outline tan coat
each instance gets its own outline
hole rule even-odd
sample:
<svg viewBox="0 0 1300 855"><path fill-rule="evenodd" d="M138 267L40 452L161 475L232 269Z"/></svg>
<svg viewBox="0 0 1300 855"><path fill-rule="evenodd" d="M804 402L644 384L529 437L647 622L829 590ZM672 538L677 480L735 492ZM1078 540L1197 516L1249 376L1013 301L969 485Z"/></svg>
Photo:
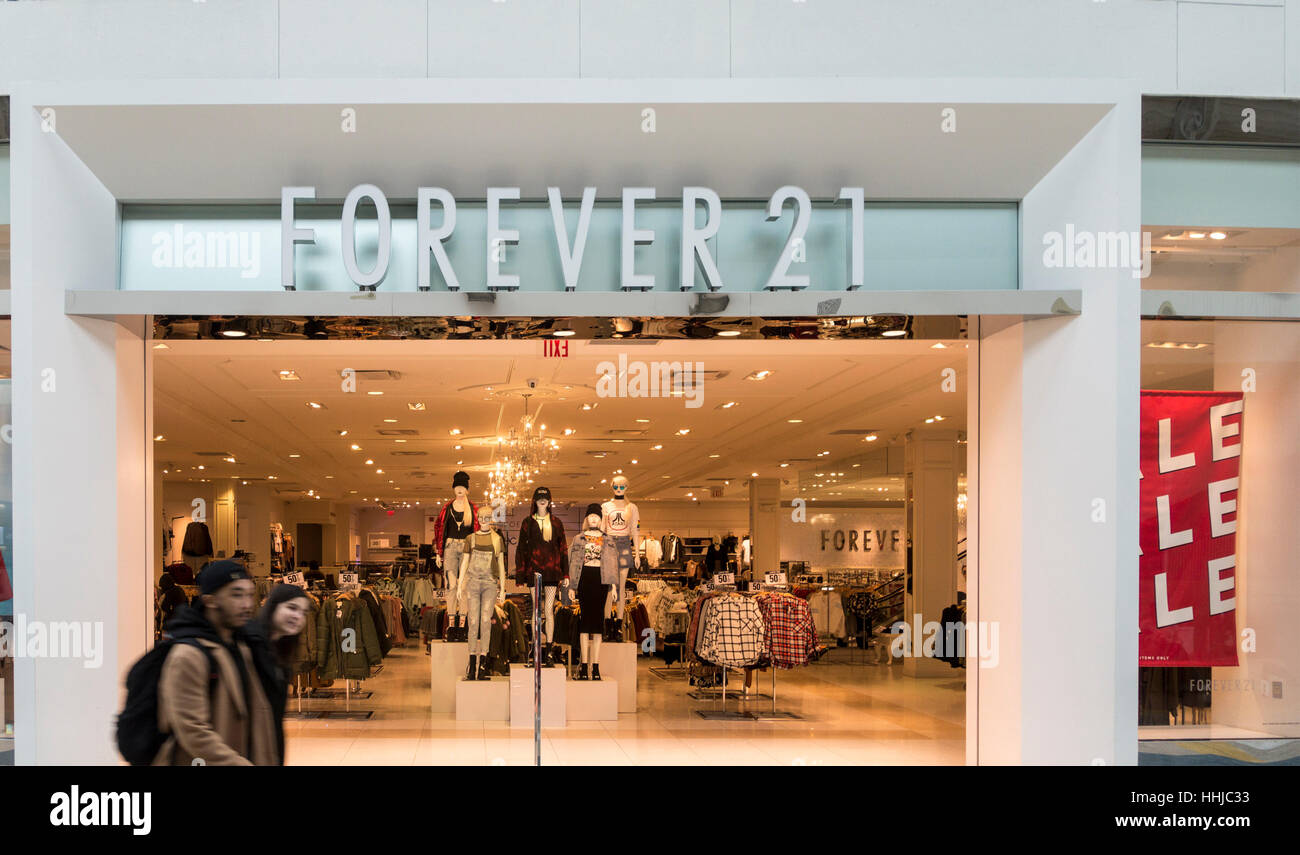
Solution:
<svg viewBox="0 0 1300 855"><path fill-rule="evenodd" d="M236 665L229 650L209 640L200 638L196 642L207 648L219 666L216 685L210 688L210 663L203 652L188 644L175 644L169 653L162 669L159 688L159 731L171 735L152 764L177 766L200 765L277 765L277 739L273 715L247 646L238 643L248 673L251 692L251 729L248 725L250 713ZM250 731L252 745L246 745Z"/></svg>

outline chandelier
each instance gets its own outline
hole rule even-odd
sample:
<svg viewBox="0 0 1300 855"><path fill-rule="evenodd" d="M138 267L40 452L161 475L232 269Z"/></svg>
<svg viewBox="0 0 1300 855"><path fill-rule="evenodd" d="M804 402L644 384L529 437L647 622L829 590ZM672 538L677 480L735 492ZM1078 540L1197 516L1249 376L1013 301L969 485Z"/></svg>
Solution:
<svg viewBox="0 0 1300 855"><path fill-rule="evenodd" d="M487 494L491 503L496 504L498 500L515 503L531 492L529 488L542 473L544 467L556 457L559 449L558 441L545 437L546 425L537 423L528 411L529 395L524 394L525 411L517 426L511 427L508 433L497 437L496 460L489 472Z"/></svg>

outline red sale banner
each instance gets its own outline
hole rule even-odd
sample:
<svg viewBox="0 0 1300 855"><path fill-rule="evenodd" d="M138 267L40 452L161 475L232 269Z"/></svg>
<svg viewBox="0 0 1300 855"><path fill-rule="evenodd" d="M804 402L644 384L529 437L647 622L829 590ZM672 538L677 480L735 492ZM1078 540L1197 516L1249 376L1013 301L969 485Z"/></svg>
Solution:
<svg viewBox="0 0 1300 855"><path fill-rule="evenodd" d="M1143 666L1237 666L1235 604L1235 540L1243 419L1242 393L1141 391L1141 422L1139 664Z"/></svg>

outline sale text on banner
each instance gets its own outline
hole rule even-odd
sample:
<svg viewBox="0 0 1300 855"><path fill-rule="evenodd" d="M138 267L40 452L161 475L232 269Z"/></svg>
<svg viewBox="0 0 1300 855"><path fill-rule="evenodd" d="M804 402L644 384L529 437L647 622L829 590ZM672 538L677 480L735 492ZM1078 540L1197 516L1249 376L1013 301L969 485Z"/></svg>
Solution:
<svg viewBox="0 0 1300 855"><path fill-rule="evenodd" d="M1235 545L1243 420L1242 393L1145 391L1141 393L1139 572L1139 665L1156 667L1237 665L1236 638L1236 568Z"/></svg>

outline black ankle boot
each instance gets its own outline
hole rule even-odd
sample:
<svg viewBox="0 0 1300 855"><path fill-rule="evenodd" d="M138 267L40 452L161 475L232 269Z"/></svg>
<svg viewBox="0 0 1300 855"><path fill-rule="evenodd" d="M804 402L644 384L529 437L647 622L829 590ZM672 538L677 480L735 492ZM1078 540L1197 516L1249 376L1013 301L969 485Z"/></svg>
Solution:
<svg viewBox="0 0 1300 855"><path fill-rule="evenodd" d="M592 681L597 681L601 680L601 678L598 664L592 664L591 677Z"/></svg>
<svg viewBox="0 0 1300 855"><path fill-rule="evenodd" d="M491 669L489 663L489 657L483 655L480 659L479 671L477 678L478 680L483 681L490 680L492 675Z"/></svg>
<svg viewBox="0 0 1300 855"><path fill-rule="evenodd" d="M580 681L584 681L589 679L588 674L588 664L584 663L579 665L578 672L576 679Z"/></svg>
<svg viewBox="0 0 1300 855"><path fill-rule="evenodd" d="M468 681L473 681L478 679L478 657L474 655L468 656L468 665L466 675L464 679Z"/></svg>

